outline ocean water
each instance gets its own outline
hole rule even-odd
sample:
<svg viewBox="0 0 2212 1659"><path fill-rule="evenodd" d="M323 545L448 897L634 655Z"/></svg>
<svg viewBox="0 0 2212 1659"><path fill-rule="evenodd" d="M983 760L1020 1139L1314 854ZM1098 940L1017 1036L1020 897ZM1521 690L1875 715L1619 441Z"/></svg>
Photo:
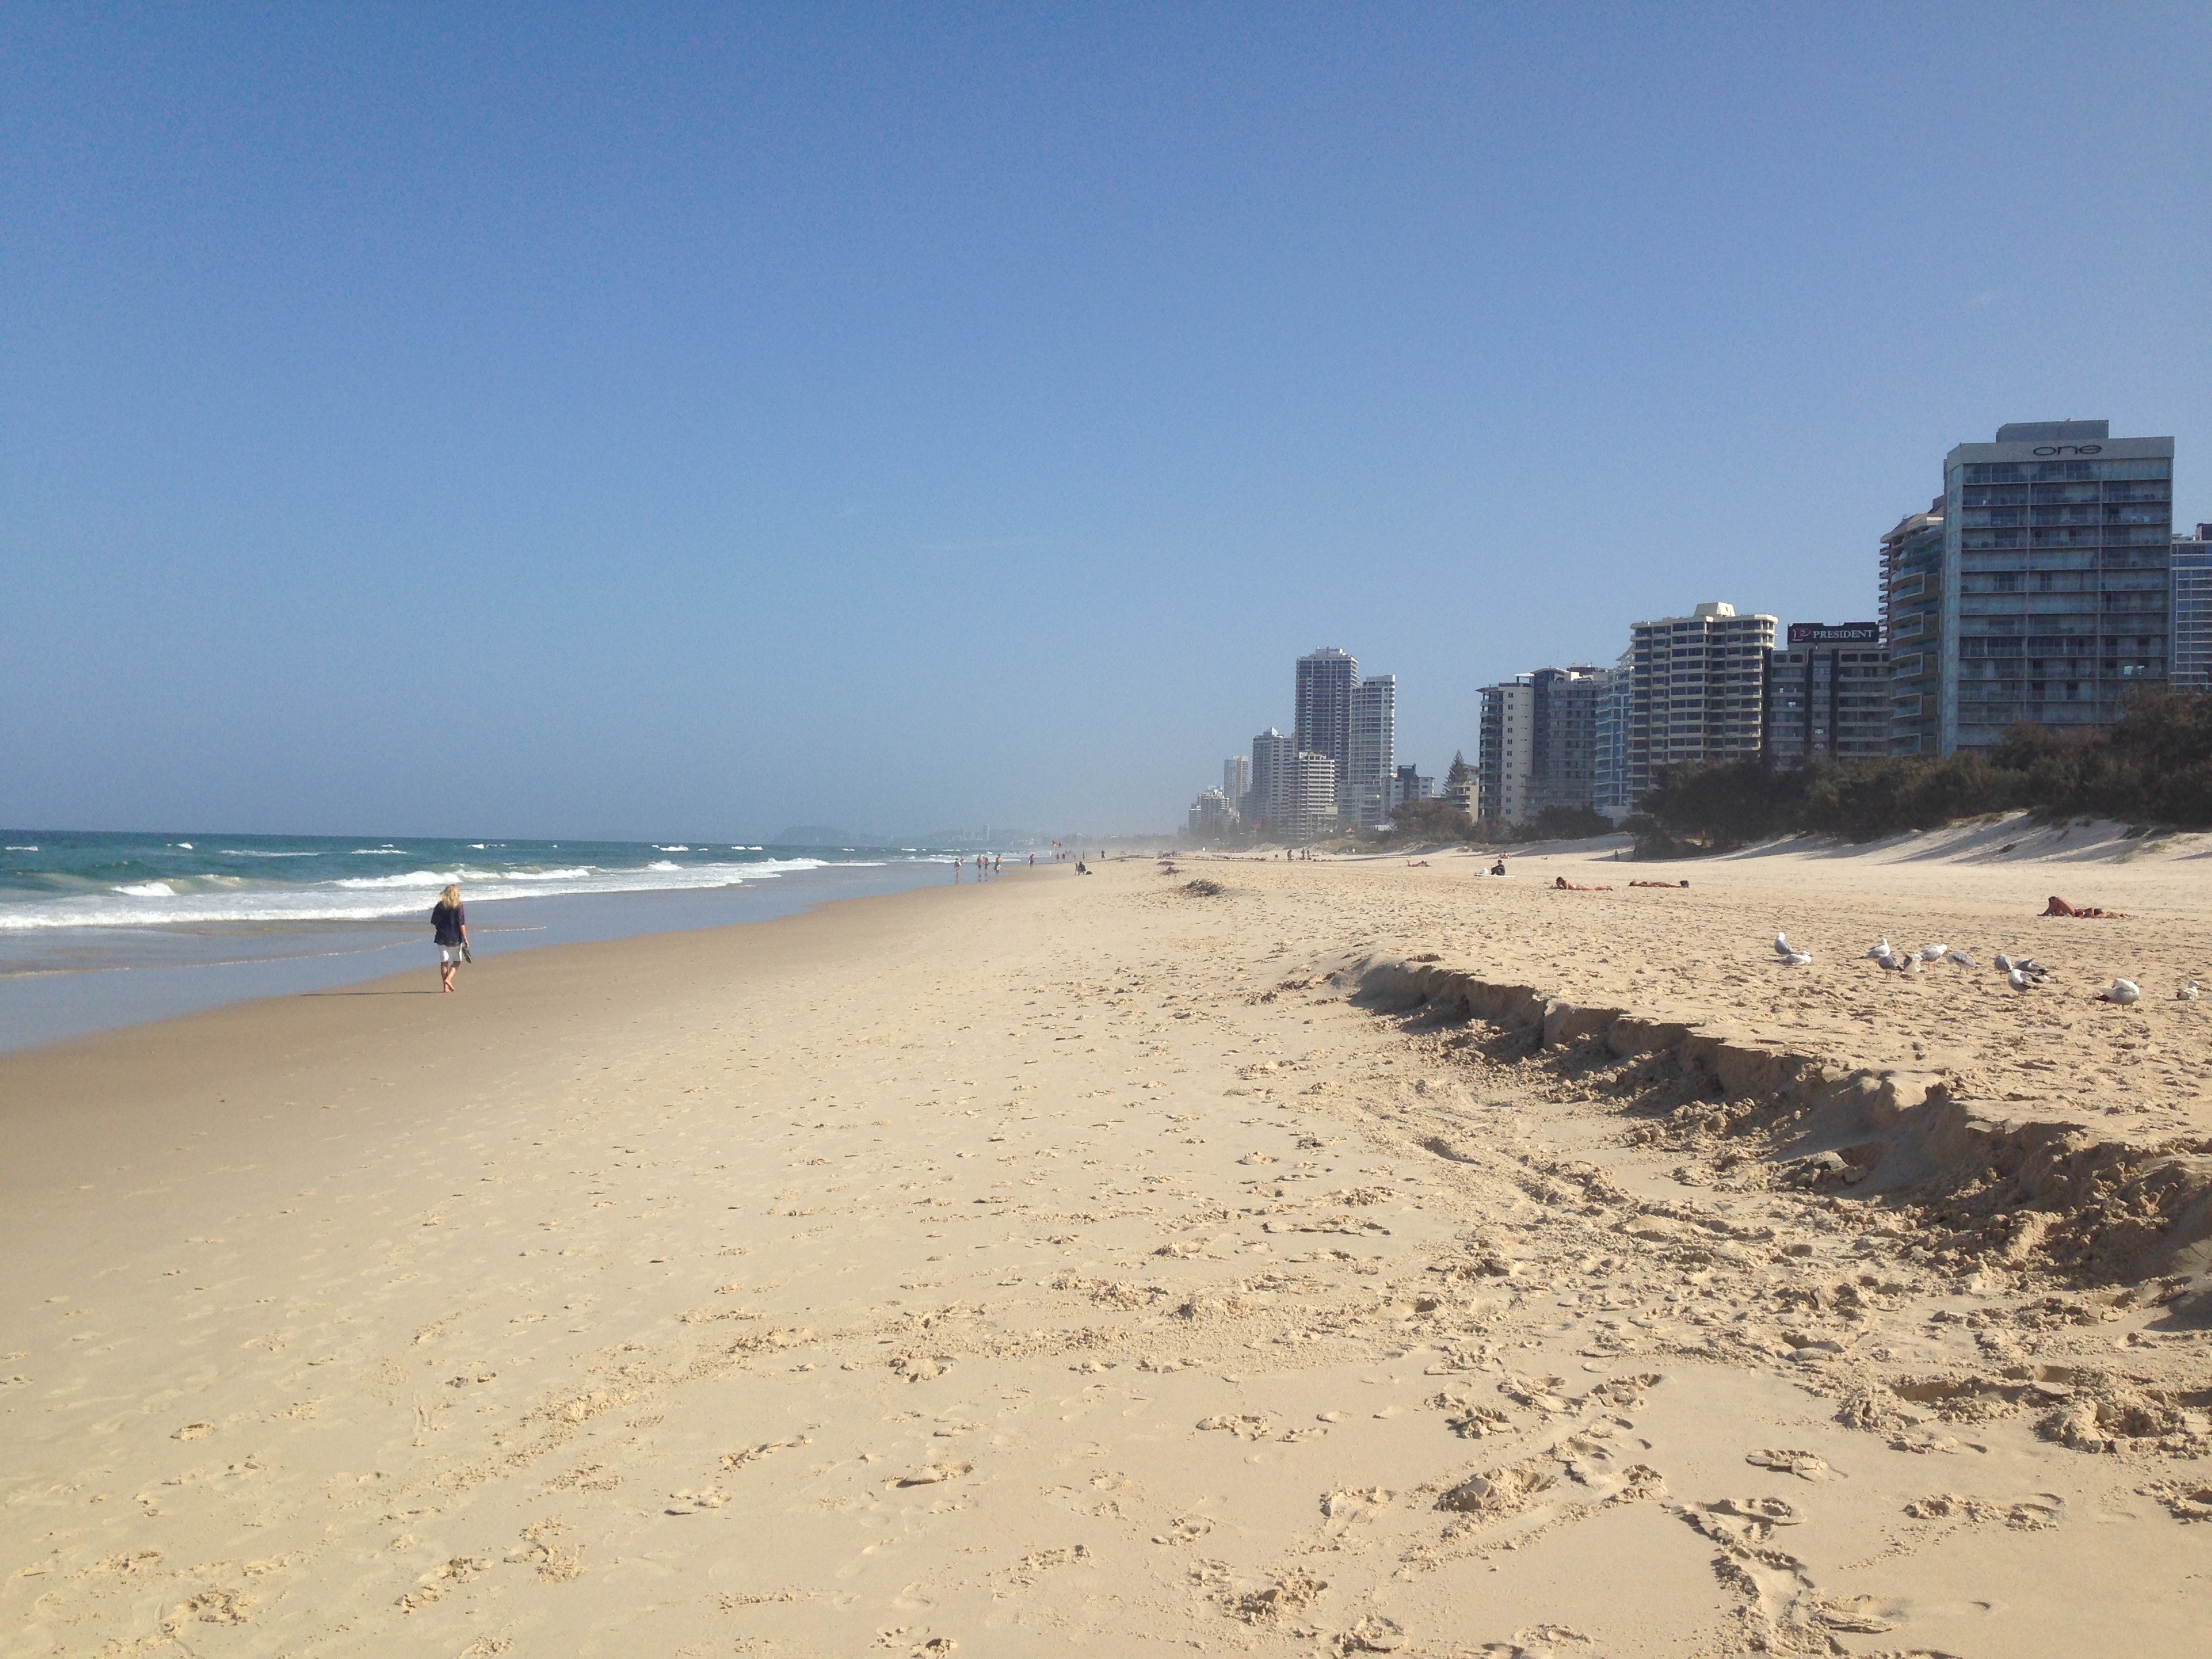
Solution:
<svg viewBox="0 0 2212 1659"><path fill-rule="evenodd" d="M460 884L477 957L541 945L769 919L835 898L898 890L946 879L951 853L927 848L779 847L702 842L647 843L0 830L0 1049L16 1048L258 996L322 992L431 963L428 912L445 884Z"/></svg>

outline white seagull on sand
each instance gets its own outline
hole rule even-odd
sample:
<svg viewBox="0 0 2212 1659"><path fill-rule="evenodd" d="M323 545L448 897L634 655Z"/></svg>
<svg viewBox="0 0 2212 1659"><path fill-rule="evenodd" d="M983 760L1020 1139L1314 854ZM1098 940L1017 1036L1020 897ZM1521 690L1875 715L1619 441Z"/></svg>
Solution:
<svg viewBox="0 0 2212 1659"><path fill-rule="evenodd" d="M2116 977L2112 985L2099 994L2102 1000L2122 1005L2133 1004L2140 1000L2141 994L2139 986L2132 981Z"/></svg>
<svg viewBox="0 0 2212 1659"><path fill-rule="evenodd" d="M2009 986L2014 992L2024 993L2027 991L2034 981L2020 967L2014 966L2008 969L2007 979Z"/></svg>
<svg viewBox="0 0 2212 1659"><path fill-rule="evenodd" d="M1890 943L1885 935L1875 947L1870 948L1865 954L1866 958L1878 961L1893 957L1894 953Z"/></svg>
<svg viewBox="0 0 2212 1659"><path fill-rule="evenodd" d="M1924 944L1918 954L1923 962L1932 963L1942 960L1948 951L1948 944Z"/></svg>

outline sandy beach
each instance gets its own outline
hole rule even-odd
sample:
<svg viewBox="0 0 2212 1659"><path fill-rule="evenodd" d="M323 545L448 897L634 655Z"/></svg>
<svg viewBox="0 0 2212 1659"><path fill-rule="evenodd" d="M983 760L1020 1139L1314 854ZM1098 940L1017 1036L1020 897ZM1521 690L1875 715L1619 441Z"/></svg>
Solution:
<svg viewBox="0 0 2212 1659"><path fill-rule="evenodd" d="M483 964L442 999L429 960L403 980L241 1006L0 1059L0 1239L9 1289L0 1340L0 1651L13 1654L1029 1654L1060 1650L1523 1656L2161 1654L2195 1650L2212 1607L2212 1003L2174 995L2212 970L2212 837L2148 845L2010 822L1855 852L1809 843L1696 863L1634 865L1583 849L1513 860L1503 881L1469 854L1346 862L1127 860L851 902L755 926L540 950ZM1862 953L1879 937L1968 951L1983 964L1887 975ZM2021 995L1987 965L1996 951L2037 957L2051 976ZM2051 893L2124 919L2038 920ZM2142 984L2133 1007L2095 1000L2116 974ZM1778 927L1814 961L1778 963Z"/></svg>

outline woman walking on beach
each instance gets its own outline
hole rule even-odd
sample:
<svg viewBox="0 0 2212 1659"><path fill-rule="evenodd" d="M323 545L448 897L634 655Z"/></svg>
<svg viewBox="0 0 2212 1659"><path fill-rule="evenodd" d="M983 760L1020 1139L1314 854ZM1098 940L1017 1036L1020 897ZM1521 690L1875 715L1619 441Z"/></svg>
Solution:
<svg viewBox="0 0 2212 1659"><path fill-rule="evenodd" d="M442 993L450 994L456 990L455 977L457 966L468 957L468 945L465 914L458 884L447 885L430 913L434 940L440 951Z"/></svg>

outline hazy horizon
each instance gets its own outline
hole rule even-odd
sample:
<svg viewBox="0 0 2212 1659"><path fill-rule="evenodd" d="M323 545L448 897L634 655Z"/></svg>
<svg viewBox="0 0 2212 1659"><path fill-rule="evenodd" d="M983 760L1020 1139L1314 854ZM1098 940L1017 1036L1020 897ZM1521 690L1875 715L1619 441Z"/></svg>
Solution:
<svg viewBox="0 0 2212 1659"><path fill-rule="evenodd" d="M1940 489L1942 454L2008 422L2084 416L2177 441L2175 525L2212 520L2212 154L2203 125L2212 12L2154 3L2114 9L1913 8L878 10L10 10L0 21L0 823L67 830L762 841L792 825L975 824L1143 835L1166 829L1261 729L1291 729L1292 660L1324 644L1398 678L1399 757L1436 775L1476 742L1478 686L1541 665L1612 661L1631 622L1720 599L1791 622L1872 617L1879 535Z"/></svg>

